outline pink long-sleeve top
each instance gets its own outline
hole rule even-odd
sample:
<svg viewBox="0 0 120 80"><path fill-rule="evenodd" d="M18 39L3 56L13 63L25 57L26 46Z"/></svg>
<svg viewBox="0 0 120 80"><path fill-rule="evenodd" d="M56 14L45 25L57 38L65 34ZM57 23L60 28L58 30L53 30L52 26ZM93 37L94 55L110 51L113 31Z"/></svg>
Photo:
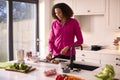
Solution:
<svg viewBox="0 0 120 80"><path fill-rule="evenodd" d="M77 20L73 18L69 18L63 26L62 23L58 20L57 19L52 22L50 33L49 42L49 52L51 52L55 55L59 55L61 50L65 47L68 46L69 46L69 50L68 50L66 54L65 52L65 56L70 56L70 47L81 44L83 43L83 39L82 34L80 27L80 26ZM75 50L74 49L72 54L74 55L76 54ZM75 42L75 35L76 37L77 40Z"/></svg>

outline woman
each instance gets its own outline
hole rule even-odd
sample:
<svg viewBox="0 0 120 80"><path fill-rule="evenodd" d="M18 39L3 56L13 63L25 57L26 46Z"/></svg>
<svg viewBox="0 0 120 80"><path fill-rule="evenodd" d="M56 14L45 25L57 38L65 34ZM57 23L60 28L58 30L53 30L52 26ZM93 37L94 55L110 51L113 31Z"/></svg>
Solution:
<svg viewBox="0 0 120 80"><path fill-rule="evenodd" d="M73 18L70 18L73 16L73 12L72 10L67 4L63 3L57 3L59 4L55 4L52 9L52 16L54 19L54 21L52 23L50 32L49 43L49 53L46 57L47 60L49 60L53 57L52 56L65 59L70 59L70 49L72 46L79 45L83 43L83 39L81 31L79 24L77 20ZM74 49L72 55L73 53L74 60L75 58L75 49ZM77 40L75 43L74 39L75 41L75 35Z"/></svg>

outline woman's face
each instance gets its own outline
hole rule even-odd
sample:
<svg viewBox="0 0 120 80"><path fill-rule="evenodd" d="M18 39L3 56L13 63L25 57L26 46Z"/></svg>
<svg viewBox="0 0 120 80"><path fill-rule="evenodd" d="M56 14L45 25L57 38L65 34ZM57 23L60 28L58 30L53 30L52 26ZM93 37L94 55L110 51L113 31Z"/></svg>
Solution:
<svg viewBox="0 0 120 80"><path fill-rule="evenodd" d="M60 8L55 8L55 13L59 20L62 20L63 18L63 14Z"/></svg>

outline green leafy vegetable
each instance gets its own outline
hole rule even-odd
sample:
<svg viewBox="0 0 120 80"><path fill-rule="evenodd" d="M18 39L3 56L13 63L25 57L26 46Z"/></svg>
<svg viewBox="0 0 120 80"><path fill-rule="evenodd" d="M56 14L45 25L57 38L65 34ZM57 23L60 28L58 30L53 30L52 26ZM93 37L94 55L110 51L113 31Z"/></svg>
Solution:
<svg viewBox="0 0 120 80"><path fill-rule="evenodd" d="M12 65L14 63L8 62L0 62L0 69L3 69Z"/></svg>
<svg viewBox="0 0 120 80"><path fill-rule="evenodd" d="M11 69L24 70L25 70L29 67L24 63L13 63L10 67Z"/></svg>
<svg viewBox="0 0 120 80"><path fill-rule="evenodd" d="M115 75L114 67L111 65L106 64L105 67L102 68L100 72L101 73L95 74L95 77L100 78L102 80L111 80Z"/></svg>

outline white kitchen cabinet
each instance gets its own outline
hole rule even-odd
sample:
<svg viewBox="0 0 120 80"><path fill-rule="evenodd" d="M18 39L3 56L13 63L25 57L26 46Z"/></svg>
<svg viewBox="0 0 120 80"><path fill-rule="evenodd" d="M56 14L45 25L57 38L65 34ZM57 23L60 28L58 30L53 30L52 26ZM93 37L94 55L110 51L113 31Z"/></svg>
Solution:
<svg viewBox="0 0 120 80"><path fill-rule="evenodd" d="M75 15L91 15L100 14L104 14L105 12L105 1L107 0L74 0L73 4L74 8L74 11Z"/></svg>
<svg viewBox="0 0 120 80"><path fill-rule="evenodd" d="M65 3L68 4L73 10L73 1L75 0L54 0L54 3L52 4L61 3Z"/></svg>
<svg viewBox="0 0 120 80"><path fill-rule="evenodd" d="M101 66L106 64L110 64L116 67L116 68L120 68L120 52L115 50L104 50L94 51L90 51L82 50L84 51L78 50L76 50L76 61L88 62L97 63L95 64L100 64Z"/></svg>
<svg viewBox="0 0 120 80"><path fill-rule="evenodd" d="M100 66L105 66L106 64L110 64L114 66L115 73L118 74L115 76L119 76L120 73L119 69L120 71L120 52L115 50L114 51L112 50L106 50L92 51L88 51L82 50L84 51L76 50L76 61L85 62L87 62L94 63Z"/></svg>
<svg viewBox="0 0 120 80"><path fill-rule="evenodd" d="M101 63L102 65L109 64L113 65L120 68L120 55L115 54L111 54L107 53L109 54L102 54L101 57Z"/></svg>
<svg viewBox="0 0 120 80"><path fill-rule="evenodd" d="M74 11L74 15L91 15L100 14L104 14L105 12L105 1L107 0L54 0L54 4L63 2L68 4L73 10Z"/></svg>
<svg viewBox="0 0 120 80"><path fill-rule="evenodd" d="M100 54L96 53L93 51L86 51L76 50L76 59L77 61L88 62L97 63L95 64L100 64Z"/></svg>
<svg viewBox="0 0 120 80"><path fill-rule="evenodd" d="M118 31L120 26L120 0L109 0L108 7L109 5L108 10L108 20L110 21L108 21L110 26L113 31Z"/></svg>
<svg viewBox="0 0 120 80"><path fill-rule="evenodd" d="M107 54L102 54L101 57L101 65L104 65L109 64L113 65L115 70L116 70L116 74L119 74L120 72L117 70L120 70L120 54L118 53L111 54L109 53L105 53ZM118 56L118 54L119 54L119 55Z"/></svg>

